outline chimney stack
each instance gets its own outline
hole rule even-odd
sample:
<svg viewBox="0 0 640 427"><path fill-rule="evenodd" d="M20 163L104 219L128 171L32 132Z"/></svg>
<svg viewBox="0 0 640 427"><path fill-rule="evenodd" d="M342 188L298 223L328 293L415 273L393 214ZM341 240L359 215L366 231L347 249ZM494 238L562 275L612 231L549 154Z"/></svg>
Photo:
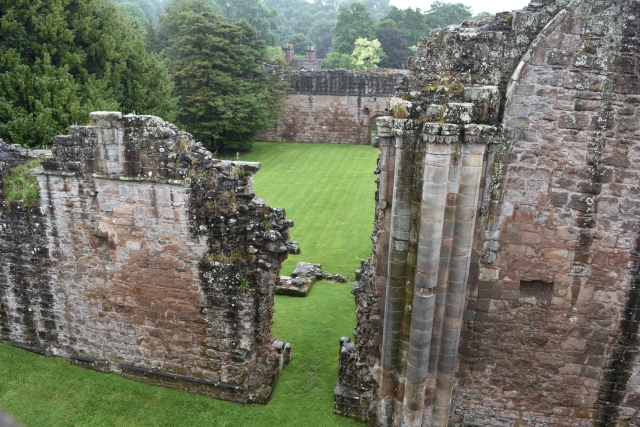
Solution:
<svg viewBox="0 0 640 427"><path fill-rule="evenodd" d="M283 47L283 58L289 65L294 58L294 48L293 44L285 44Z"/></svg>
<svg viewBox="0 0 640 427"><path fill-rule="evenodd" d="M309 60L315 60L315 47L313 46L308 46L306 52L306 59Z"/></svg>

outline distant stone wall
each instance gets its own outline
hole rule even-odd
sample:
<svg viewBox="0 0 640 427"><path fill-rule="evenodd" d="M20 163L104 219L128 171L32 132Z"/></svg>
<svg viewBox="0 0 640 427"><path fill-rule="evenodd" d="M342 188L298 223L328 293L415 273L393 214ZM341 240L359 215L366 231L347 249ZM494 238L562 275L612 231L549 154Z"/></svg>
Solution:
<svg viewBox="0 0 640 427"><path fill-rule="evenodd" d="M372 257L363 263L355 291L357 323L353 343L346 337L341 344L339 379L335 392L335 411L380 426L640 426L640 370L638 328L640 320L640 142L640 67L640 4L636 1L533 1L526 9L438 30L420 40L418 53L389 108L392 116L379 119L377 144L380 149Z"/></svg>
<svg viewBox="0 0 640 427"><path fill-rule="evenodd" d="M118 113L92 113L93 126L73 126L70 135L55 137L52 154L42 160L43 168L33 171L39 182L41 199L38 206L24 206L20 201L0 205L0 327L3 342L35 351L64 357L79 365L103 371L112 371L138 380L240 402L267 402L291 347L274 340L270 331L273 312L273 299L281 265L288 253L299 251L295 242L289 242L289 226L282 210L269 207L253 193L251 176L259 170L261 164L221 162L174 126L154 116L123 116ZM0 158L15 158L15 149L0 144Z"/></svg>
<svg viewBox="0 0 640 427"><path fill-rule="evenodd" d="M291 87L286 99L285 110L276 126L263 131L257 138L266 141L312 142L322 142L352 144L371 144L371 126L375 127L375 119L386 114L387 102L393 94L403 76L402 72L394 71L366 72L360 71L329 70L316 72L301 72L293 73L290 79Z"/></svg>

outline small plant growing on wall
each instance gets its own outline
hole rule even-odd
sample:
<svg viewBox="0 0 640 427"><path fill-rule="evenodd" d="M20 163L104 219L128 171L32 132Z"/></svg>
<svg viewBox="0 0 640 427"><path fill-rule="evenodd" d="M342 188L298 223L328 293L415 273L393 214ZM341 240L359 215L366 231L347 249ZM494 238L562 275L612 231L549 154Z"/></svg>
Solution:
<svg viewBox="0 0 640 427"><path fill-rule="evenodd" d="M11 171L4 179L4 194L7 202L18 200L22 200L25 206L35 205L40 199L39 186L36 178L31 174L30 170L41 165L39 159L32 159L26 163L18 166Z"/></svg>
<svg viewBox="0 0 640 427"><path fill-rule="evenodd" d="M246 277L243 276L240 282L239 289L239 290L244 291L249 290L250 288L250 284Z"/></svg>

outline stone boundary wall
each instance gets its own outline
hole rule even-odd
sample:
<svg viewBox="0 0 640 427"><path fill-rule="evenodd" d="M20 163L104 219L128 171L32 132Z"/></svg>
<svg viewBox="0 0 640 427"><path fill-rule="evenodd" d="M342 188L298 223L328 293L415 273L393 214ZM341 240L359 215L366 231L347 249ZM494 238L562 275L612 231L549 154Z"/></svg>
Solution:
<svg viewBox="0 0 640 427"><path fill-rule="evenodd" d="M335 393L335 411L380 426L589 426L640 425L638 338L639 306L638 279L640 133L639 2L628 0L618 2L589 0L559 1L533 1L526 9L436 31L420 41L418 56L410 61L410 71L390 105L391 117L378 119L380 155L372 257L363 264L355 291L357 323L353 343L345 337L341 344L339 379Z"/></svg>
<svg viewBox="0 0 640 427"><path fill-rule="evenodd" d="M264 130L257 138L263 141L320 142L355 144L371 144L371 130L375 128L375 119L386 114L387 102L394 93L404 74L398 70L373 72L338 70L328 70L315 72L293 72L290 78L291 87L286 98L285 110L275 127Z"/></svg>
<svg viewBox="0 0 640 427"><path fill-rule="evenodd" d="M0 331L4 343L42 353L63 357L76 364L96 370L114 372L133 379L234 401L267 403L283 365L290 359L290 346L271 337L273 301L281 264L288 254L299 252L296 242L290 242L288 230L294 223L285 219L285 211L269 207L253 193L251 176L261 168L259 163L221 162L184 132L156 117L106 113L92 113L93 126L72 126L70 135L55 137L52 153L42 159L42 168L32 171L39 183L41 200L37 206L25 206L19 201L0 205ZM21 161L14 146L0 145L0 160L10 169Z"/></svg>

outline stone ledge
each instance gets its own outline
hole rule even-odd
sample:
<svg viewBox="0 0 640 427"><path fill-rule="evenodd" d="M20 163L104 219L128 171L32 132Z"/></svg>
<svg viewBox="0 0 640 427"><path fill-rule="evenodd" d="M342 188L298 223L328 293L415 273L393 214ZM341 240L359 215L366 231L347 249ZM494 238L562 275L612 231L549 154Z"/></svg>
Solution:
<svg viewBox="0 0 640 427"><path fill-rule="evenodd" d="M178 186L191 186L191 179L189 178L182 180L159 178L130 176L119 174L113 174L93 173L89 174L81 172L55 171L46 170L43 168L36 168L31 170L31 172L35 177L40 175L47 176L76 177L81 178L89 175L94 179L118 181L139 182L146 182L158 184L166 184Z"/></svg>
<svg viewBox="0 0 640 427"><path fill-rule="evenodd" d="M198 378L179 375L151 369L138 367L131 365L121 364L120 367L124 372L129 371L133 372L136 375L159 377L163 379L169 379L178 382L188 382L207 386L225 388L240 391L246 391L246 387L244 386L223 382L207 380Z"/></svg>
<svg viewBox="0 0 640 427"><path fill-rule="evenodd" d="M93 359L93 358L77 355L70 355L69 358L72 364L85 368L107 373L110 372L110 362L106 360Z"/></svg>

